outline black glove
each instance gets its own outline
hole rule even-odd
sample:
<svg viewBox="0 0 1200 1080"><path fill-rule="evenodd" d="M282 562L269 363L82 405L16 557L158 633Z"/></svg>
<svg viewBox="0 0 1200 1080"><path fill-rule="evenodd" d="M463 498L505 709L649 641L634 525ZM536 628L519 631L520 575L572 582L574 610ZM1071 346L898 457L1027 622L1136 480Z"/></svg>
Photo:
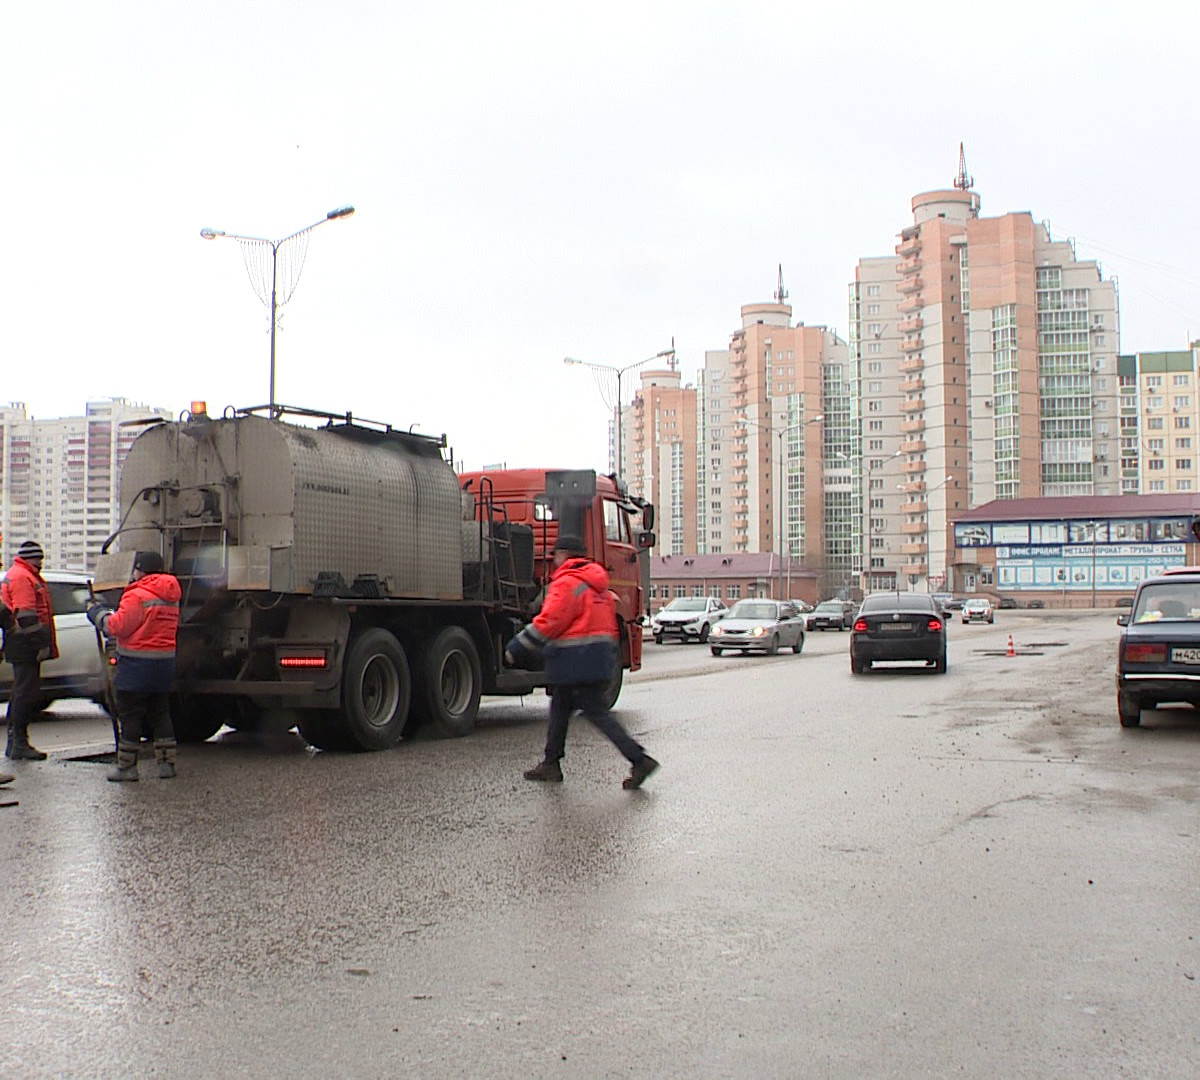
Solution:
<svg viewBox="0 0 1200 1080"><path fill-rule="evenodd" d="M99 629L103 630L103 620L108 616L113 615L113 609L95 599L90 599L87 605L86 612L86 616L91 623Z"/></svg>

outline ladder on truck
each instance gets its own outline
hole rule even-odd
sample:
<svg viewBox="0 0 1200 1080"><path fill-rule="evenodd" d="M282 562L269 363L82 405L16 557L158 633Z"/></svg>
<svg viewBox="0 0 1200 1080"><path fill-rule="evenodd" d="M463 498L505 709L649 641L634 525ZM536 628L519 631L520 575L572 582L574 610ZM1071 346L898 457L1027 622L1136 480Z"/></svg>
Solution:
<svg viewBox="0 0 1200 1080"><path fill-rule="evenodd" d="M521 581L518 576L512 534L512 524L508 516L506 503L496 503L493 481L487 477L481 477L477 494L475 519L478 525L481 550L487 550L484 564L487 569L481 578L478 586L481 598L487 598L489 581L495 584L495 598L505 610L520 614L524 607L521 594Z"/></svg>

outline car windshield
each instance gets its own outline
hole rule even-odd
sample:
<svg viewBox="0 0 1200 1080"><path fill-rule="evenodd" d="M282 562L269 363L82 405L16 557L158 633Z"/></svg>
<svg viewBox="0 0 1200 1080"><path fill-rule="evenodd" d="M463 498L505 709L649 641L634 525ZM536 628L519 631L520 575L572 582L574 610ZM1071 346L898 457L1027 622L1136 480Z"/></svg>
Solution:
<svg viewBox="0 0 1200 1080"><path fill-rule="evenodd" d="M843 604L839 601L830 601L820 603L815 610L818 612L828 612L841 614L843 610Z"/></svg>
<svg viewBox="0 0 1200 1080"><path fill-rule="evenodd" d="M80 614L86 611L89 596L89 592L86 584L52 581L48 581L48 586L55 615Z"/></svg>
<svg viewBox="0 0 1200 1080"><path fill-rule="evenodd" d="M1200 621L1200 583L1164 582L1160 584L1148 584L1141 590L1131 622L1138 623L1175 620Z"/></svg>
<svg viewBox="0 0 1200 1080"><path fill-rule="evenodd" d="M671 601L664 610L679 612L685 612L706 611L707 601L702 598L678 598Z"/></svg>
<svg viewBox="0 0 1200 1080"><path fill-rule="evenodd" d="M907 611L934 612L934 601L925 593L893 593L875 594L865 599L860 610L860 614L868 614L874 612Z"/></svg>
<svg viewBox="0 0 1200 1080"><path fill-rule="evenodd" d="M974 599L967 601L966 606L975 609L985 608L989 606L990 602L983 599Z"/></svg>
<svg viewBox="0 0 1200 1080"><path fill-rule="evenodd" d="M757 601L745 601L735 604L730 613L729 617L733 619L768 620L774 620L777 616L777 607L774 603Z"/></svg>

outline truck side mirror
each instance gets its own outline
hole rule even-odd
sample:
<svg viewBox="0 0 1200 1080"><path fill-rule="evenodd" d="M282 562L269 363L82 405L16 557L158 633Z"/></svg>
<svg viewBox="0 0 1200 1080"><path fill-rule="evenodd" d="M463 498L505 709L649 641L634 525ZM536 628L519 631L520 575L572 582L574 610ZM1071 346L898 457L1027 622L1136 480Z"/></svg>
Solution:
<svg viewBox="0 0 1200 1080"><path fill-rule="evenodd" d="M643 528L648 532L654 529L655 521L655 508L652 504L648 504L643 507L642 514ZM654 546L652 542L647 546Z"/></svg>
<svg viewBox="0 0 1200 1080"><path fill-rule="evenodd" d="M656 545L656 535L651 531L646 530L639 533L637 539L638 547L644 550L651 548Z"/></svg>

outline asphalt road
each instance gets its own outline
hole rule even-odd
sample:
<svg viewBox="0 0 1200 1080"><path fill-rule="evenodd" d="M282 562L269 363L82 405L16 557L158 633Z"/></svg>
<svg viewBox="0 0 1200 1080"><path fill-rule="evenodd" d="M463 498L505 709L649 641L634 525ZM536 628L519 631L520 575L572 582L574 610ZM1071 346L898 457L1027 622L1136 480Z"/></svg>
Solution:
<svg viewBox="0 0 1200 1080"><path fill-rule="evenodd" d="M181 752L178 779L112 786L86 754L105 748L109 722L79 706L33 730L52 760L12 765L19 779L0 793L21 803L0 811L0 972L6 1022L0 1052L2 1076L693 1077L1129 1077L1194 1075L1200 1048L1200 858L1196 850L1200 714L1180 709L1148 714L1140 731L1118 729L1113 686L1114 614L999 613L996 627L954 625L947 676L911 670L850 676L847 633L810 634L802 656L712 658L705 647L647 643L646 668L627 683L619 713L664 766L640 793L620 790L625 764L583 721L572 726L563 786L529 785L519 773L538 758L546 699L491 702L477 733L456 742L419 741L373 756L310 753L294 735L263 745L230 733ZM1019 655L1003 655L1011 631Z"/></svg>

